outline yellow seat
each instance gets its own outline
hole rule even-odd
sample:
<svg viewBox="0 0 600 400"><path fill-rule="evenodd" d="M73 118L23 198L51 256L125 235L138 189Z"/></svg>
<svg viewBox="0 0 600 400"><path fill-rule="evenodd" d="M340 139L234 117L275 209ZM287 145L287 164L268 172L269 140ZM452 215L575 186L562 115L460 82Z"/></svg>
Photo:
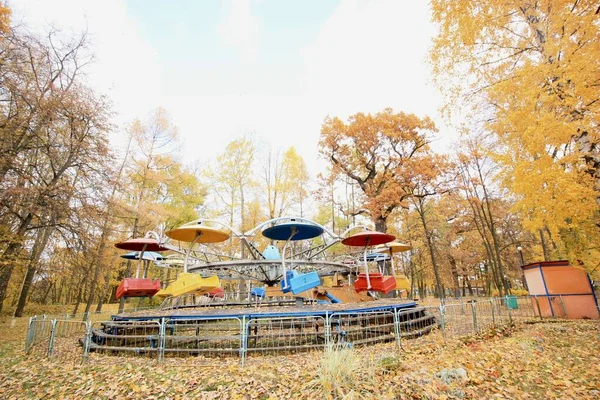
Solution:
<svg viewBox="0 0 600 400"><path fill-rule="evenodd" d="M172 295L172 289L171 284L164 289L159 290L155 295L154 297L164 298L168 297Z"/></svg>
<svg viewBox="0 0 600 400"><path fill-rule="evenodd" d="M201 295L207 293L216 288L220 287L220 282L218 276L203 277L195 273L181 273L175 281L170 284L167 288L163 289L156 294L156 296L164 297L171 296L178 296L189 293L193 293Z"/></svg>
<svg viewBox="0 0 600 400"><path fill-rule="evenodd" d="M410 290L410 283L406 276L402 274L396 274L395 278L396 280L396 285L395 289L398 290Z"/></svg>

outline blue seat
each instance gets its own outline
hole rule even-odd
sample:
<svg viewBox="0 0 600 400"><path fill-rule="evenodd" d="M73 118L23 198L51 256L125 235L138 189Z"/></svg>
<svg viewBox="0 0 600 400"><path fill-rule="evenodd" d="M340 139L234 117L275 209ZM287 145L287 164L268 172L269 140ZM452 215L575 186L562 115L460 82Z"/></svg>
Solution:
<svg viewBox="0 0 600 400"><path fill-rule="evenodd" d="M250 293L251 295L256 297L263 298L265 297L265 288L261 287L255 287L251 289Z"/></svg>
<svg viewBox="0 0 600 400"><path fill-rule="evenodd" d="M317 272L312 272L296 276L294 279L288 280L292 293L295 295L301 292L308 290L317 286L321 283L320 279Z"/></svg>
<svg viewBox="0 0 600 400"><path fill-rule="evenodd" d="M291 283L290 285L291 280L299 276L298 272L294 270L290 270L292 271L286 271L286 276L288 284L286 288L285 284L285 280L282 279L280 283L281 283L281 289L283 293L287 293L290 292L291 288Z"/></svg>

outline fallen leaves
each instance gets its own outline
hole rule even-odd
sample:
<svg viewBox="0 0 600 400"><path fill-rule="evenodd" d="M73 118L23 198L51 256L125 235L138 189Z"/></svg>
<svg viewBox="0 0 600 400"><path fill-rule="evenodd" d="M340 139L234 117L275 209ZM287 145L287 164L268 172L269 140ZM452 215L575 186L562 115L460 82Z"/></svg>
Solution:
<svg viewBox="0 0 600 400"><path fill-rule="evenodd" d="M600 348L599 323L592 321L563 321L559 323L542 322L513 328L508 332L483 334L465 339L448 339L444 345L439 337L431 336L405 342L403 352L392 343L352 349L353 366L344 377L344 385L334 379L325 384L323 378L324 352L318 352L248 357L243 369L237 357L169 357L162 363L146 357L130 356L126 357L92 354L89 363L81 365L79 351L69 355L62 352L50 360L40 356L24 356L22 338L0 344L0 399L38 398L76 399L85 398L116 399L184 399L188 398L215 399L354 398L402 399L473 399L486 398L509 399L596 399L600 393L600 354L592 349ZM333 366L342 368L350 357Z"/></svg>

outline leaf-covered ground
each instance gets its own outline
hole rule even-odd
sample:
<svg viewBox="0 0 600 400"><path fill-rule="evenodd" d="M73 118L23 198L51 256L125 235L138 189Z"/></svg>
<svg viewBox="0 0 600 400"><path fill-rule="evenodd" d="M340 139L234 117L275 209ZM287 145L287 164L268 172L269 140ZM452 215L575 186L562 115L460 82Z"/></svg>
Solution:
<svg viewBox="0 0 600 400"><path fill-rule="evenodd" d="M48 360L42 357L23 355L23 331L1 325L0 340L0 399L40 398L171 399L198 398L214 399L347 398L419 399L600 399L600 324L596 321L540 321L476 337L448 340L444 346L440 337L433 336L405 343L403 351L390 343L362 349L337 351L326 355L322 352L275 356L250 357L244 369L234 357L205 358L201 357L171 358L160 364L149 358L93 355L86 365L79 364L80 350L57 342L58 359Z"/></svg>

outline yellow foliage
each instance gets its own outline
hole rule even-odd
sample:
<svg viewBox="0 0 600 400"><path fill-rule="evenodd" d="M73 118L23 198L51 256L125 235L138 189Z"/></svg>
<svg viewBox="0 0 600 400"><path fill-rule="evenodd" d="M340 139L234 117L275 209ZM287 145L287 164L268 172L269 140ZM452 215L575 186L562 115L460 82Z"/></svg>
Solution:
<svg viewBox="0 0 600 400"><path fill-rule="evenodd" d="M8 32L10 28L10 23L11 11L9 7L5 4L1 2L0 3L0 32Z"/></svg>
<svg viewBox="0 0 600 400"><path fill-rule="evenodd" d="M499 140L498 146L493 150L503 167L503 183L516 197L515 211L523 218L524 227L534 232L540 229L548 229L557 248L557 257L579 259L588 264L599 254L593 249L600 239L597 222L600 218L600 129L600 102L598 89L600 42L600 16L597 1L485 2L467 0L458 2L434 0L432 4L433 20L441 27L430 55L437 82L447 96L447 110L466 116L469 126L483 120L483 129L495 134Z"/></svg>

